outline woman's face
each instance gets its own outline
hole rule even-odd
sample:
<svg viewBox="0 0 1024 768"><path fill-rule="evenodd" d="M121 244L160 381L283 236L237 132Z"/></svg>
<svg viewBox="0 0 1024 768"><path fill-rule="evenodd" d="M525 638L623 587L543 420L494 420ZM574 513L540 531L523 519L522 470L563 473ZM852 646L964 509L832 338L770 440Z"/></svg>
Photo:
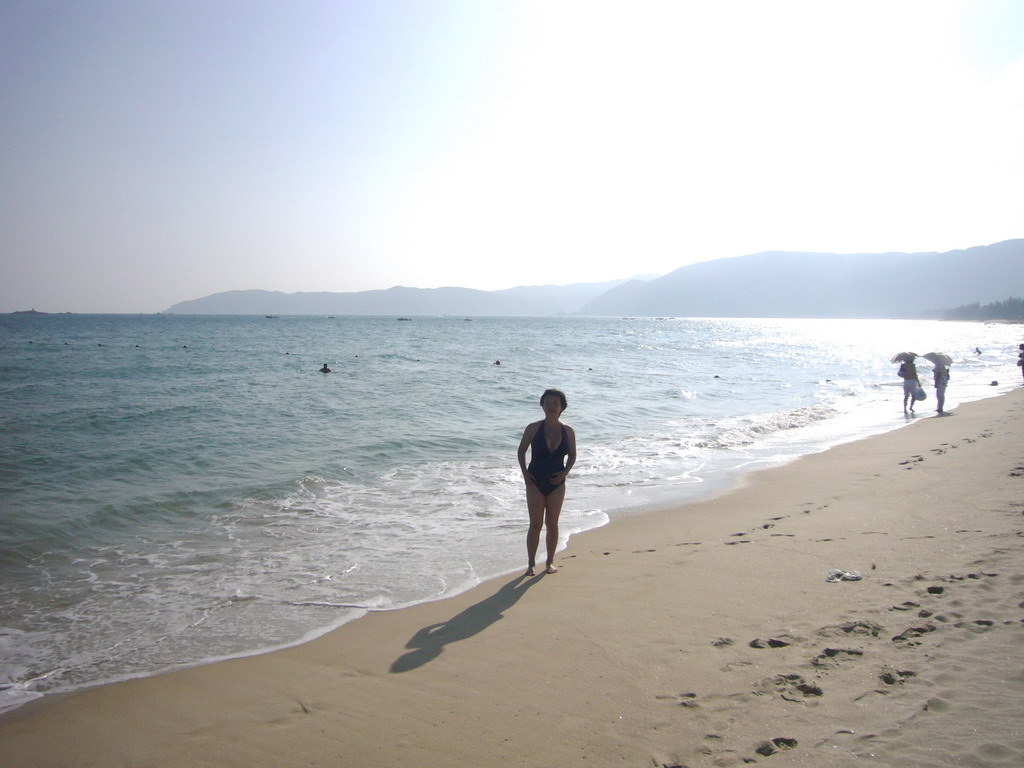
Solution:
<svg viewBox="0 0 1024 768"><path fill-rule="evenodd" d="M551 414L558 416L562 411L560 398L557 395L549 394L542 400L542 407L546 415Z"/></svg>

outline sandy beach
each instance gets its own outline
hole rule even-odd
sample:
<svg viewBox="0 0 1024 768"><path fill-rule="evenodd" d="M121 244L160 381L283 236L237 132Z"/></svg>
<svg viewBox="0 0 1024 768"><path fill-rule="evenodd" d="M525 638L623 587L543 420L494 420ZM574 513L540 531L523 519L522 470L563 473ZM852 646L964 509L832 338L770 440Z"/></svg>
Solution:
<svg viewBox="0 0 1024 768"><path fill-rule="evenodd" d="M496 579L451 599L364 617L303 646L39 700L0 718L0 766L391 766L729 766L753 763L784 766L1024 766L1024 388L1008 394L963 406L941 418L926 410L909 427L848 444L752 475L744 486L709 500L629 517L574 538L557 560L558 574ZM833 570L858 579L827 580Z"/></svg>

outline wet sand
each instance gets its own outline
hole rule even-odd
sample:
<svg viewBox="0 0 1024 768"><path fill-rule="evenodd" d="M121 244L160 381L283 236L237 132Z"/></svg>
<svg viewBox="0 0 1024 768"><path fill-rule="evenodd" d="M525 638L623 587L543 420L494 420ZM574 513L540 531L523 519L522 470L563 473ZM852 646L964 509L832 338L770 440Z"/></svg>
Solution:
<svg viewBox="0 0 1024 768"><path fill-rule="evenodd" d="M905 429L851 443L752 476L744 487L703 502L633 516L573 538L554 575L502 577L448 600L365 617L303 646L40 700L0 718L0 766L488 766L738 766L752 762L791 766L1024 766L1024 388L962 407L942 418L923 412ZM860 573L859 580L827 581L832 570Z"/></svg>

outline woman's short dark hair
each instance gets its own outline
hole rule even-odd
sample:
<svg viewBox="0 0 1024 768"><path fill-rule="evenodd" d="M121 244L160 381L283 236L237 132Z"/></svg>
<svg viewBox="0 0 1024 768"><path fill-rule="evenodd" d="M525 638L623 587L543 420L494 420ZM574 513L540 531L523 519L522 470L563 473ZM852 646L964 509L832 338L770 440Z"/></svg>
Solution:
<svg viewBox="0 0 1024 768"><path fill-rule="evenodd" d="M560 400L562 412L567 409L567 400L565 395L561 390L552 388L544 391L540 399L541 406L543 406L544 400L550 395L557 396Z"/></svg>

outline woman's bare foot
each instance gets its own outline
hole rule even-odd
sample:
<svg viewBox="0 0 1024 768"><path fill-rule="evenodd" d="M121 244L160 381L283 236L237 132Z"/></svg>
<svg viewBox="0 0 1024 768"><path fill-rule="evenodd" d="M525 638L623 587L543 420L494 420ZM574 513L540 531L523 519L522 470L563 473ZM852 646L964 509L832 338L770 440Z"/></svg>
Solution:
<svg viewBox="0 0 1024 768"><path fill-rule="evenodd" d="M533 566L529 566L525 573L526 576L534 576L535 574L535 567Z"/></svg>
<svg viewBox="0 0 1024 768"><path fill-rule="evenodd" d="M545 573L549 574L553 574L557 572L557 568L551 564L548 564L545 570Z"/></svg>

